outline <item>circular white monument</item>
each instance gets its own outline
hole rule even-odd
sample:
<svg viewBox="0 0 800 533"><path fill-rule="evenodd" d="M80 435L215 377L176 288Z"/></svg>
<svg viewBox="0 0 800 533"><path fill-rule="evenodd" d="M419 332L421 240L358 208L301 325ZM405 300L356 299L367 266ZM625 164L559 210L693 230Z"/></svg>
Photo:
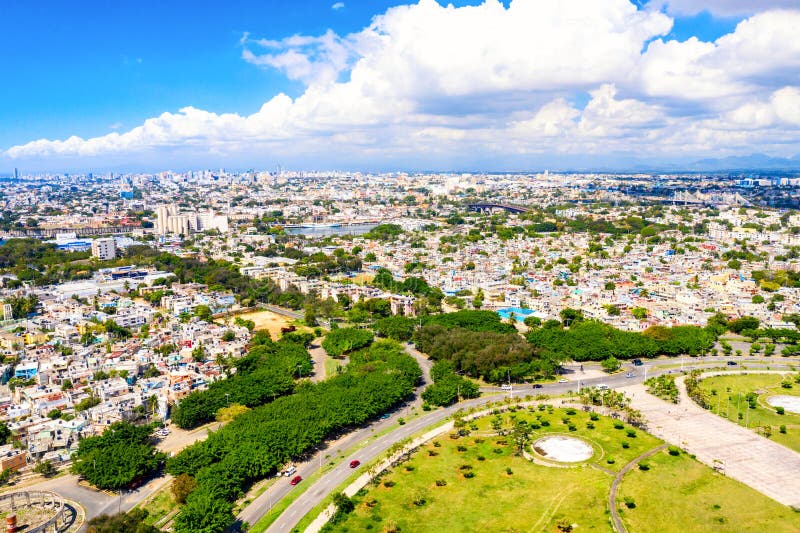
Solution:
<svg viewBox="0 0 800 533"><path fill-rule="evenodd" d="M782 395L770 396L766 401L771 407L783 407L786 411L794 413L800 413L800 396Z"/></svg>
<svg viewBox="0 0 800 533"><path fill-rule="evenodd" d="M572 437L555 435L542 438L533 443L533 449L539 454L545 458L553 461L571 463L580 462L590 459L594 453L592 446L586 442L580 439Z"/></svg>

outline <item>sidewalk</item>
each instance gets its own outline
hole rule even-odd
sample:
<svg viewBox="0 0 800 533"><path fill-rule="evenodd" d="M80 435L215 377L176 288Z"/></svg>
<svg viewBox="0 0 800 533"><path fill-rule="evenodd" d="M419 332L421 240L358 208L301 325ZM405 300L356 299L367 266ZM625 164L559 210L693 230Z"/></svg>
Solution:
<svg viewBox="0 0 800 533"><path fill-rule="evenodd" d="M737 480L785 505L800 508L800 454L758 435L754 432L717 416L699 407L688 397L683 383L684 377L676 379L680 393L680 404L670 404L647 393L644 385L639 384L619 389L632 397L631 406L641 411L647 421L648 431L669 443L677 445L695 455L698 460L710 466L721 464L724 474Z"/></svg>

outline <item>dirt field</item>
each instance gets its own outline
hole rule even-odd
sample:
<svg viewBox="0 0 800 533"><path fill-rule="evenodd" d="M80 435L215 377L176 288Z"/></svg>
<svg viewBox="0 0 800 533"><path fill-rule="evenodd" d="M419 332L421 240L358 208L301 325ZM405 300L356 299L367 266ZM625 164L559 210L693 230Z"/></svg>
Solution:
<svg viewBox="0 0 800 533"><path fill-rule="evenodd" d="M270 311L263 310L236 315L243 320L252 320L255 324L255 330L267 330L273 339L278 339L281 335L281 328L286 327L290 324L290 319L286 317L277 314Z"/></svg>

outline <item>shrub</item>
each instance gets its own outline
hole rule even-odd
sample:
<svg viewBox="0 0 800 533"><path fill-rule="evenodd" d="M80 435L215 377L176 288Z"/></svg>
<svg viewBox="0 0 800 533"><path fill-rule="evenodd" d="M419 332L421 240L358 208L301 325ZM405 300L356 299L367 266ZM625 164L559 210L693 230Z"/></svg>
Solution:
<svg viewBox="0 0 800 533"><path fill-rule="evenodd" d="M624 425L622 422L616 421L613 425L614 428L619 430L624 429Z"/></svg>
<svg viewBox="0 0 800 533"><path fill-rule="evenodd" d="M391 480L387 480L383 482L384 487L390 488L395 486L396 484L397 483Z"/></svg>
<svg viewBox="0 0 800 533"><path fill-rule="evenodd" d="M624 496L623 501L625 505L628 509L632 509L636 507L635 500L631 497L625 497Z"/></svg>
<svg viewBox="0 0 800 533"><path fill-rule="evenodd" d="M781 434L785 434L787 433L787 429L785 425L780 425L779 430L779 431Z"/></svg>
<svg viewBox="0 0 800 533"><path fill-rule="evenodd" d="M439 479L435 481L436 486L438 487L442 487L447 485L447 482L443 479Z"/></svg>
<svg viewBox="0 0 800 533"><path fill-rule="evenodd" d="M640 462L638 465L639 470L644 471L646 471L650 469L650 467L648 463L646 462Z"/></svg>
<svg viewBox="0 0 800 533"><path fill-rule="evenodd" d="M586 426L588 430L589 429L594 429L595 427L595 425L591 422L587 422Z"/></svg>
<svg viewBox="0 0 800 533"><path fill-rule="evenodd" d="M568 426L568 430L571 431L577 431L577 428L575 424L570 423Z"/></svg>
<svg viewBox="0 0 800 533"><path fill-rule="evenodd" d="M462 445L458 445L457 448L457 449L459 452L463 452L467 451L467 449L466 447Z"/></svg>
<svg viewBox="0 0 800 533"><path fill-rule="evenodd" d="M669 446L668 449L668 453L673 456L678 456L680 453L680 448L676 446Z"/></svg>
<svg viewBox="0 0 800 533"><path fill-rule="evenodd" d="M437 451L433 450L428 450L427 452L430 457L434 457L438 455L439 454Z"/></svg>
<svg viewBox="0 0 800 533"><path fill-rule="evenodd" d="M781 406L777 406L779 407L776 407L776 413L779 415L784 415L785 413L785 408Z"/></svg>
<svg viewBox="0 0 800 533"><path fill-rule="evenodd" d="M433 441L433 446L437 448L441 446L441 443L438 441Z"/></svg>
<svg viewBox="0 0 800 533"><path fill-rule="evenodd" d="M608 457L606 460L607 463L609 464L613 464L615 463L615 459L612 457Z"/></svg>
<svg viewBox="0 0 800 533"><path fill-rule="evenodd" d="M474 478L476 474L472 471L469 471L464 474L465 479L466 478L469 479Z"/></svg>
<svg viewBox="0 0 800 533"><path fill-rule="evenodd" d="M598 421L599 419L599 415L596 413L592 412L589 416L590 416L590 420L594 421Z"/></svg>
<svg viewBox="0 0 800 533"><path fill-rule="evenodd" d="M629 438L636 438L636 434L635 430L631 429L627 429L626 433Z"/></svg>
<svg viewBox="0 0 800 533"><path fill-rule="evenodd" d="M512 469L509 467L508 466L505 470L507 474L508 475L512 475L513 473Z"/></svg>
<svg viewBox="0 0 800 533"><path fill-rule="evenodd" d="M622 441L622 443L621 444L623 449L627 449L631 446L630 445L627 441Z"/></svg>
<svg viewBox="0 0 800 533"><path fill-rule="evenodd" d="M566 411L567 416L568 415L573 416L576 414L576 410L572 408L568 408Z"/></svg>

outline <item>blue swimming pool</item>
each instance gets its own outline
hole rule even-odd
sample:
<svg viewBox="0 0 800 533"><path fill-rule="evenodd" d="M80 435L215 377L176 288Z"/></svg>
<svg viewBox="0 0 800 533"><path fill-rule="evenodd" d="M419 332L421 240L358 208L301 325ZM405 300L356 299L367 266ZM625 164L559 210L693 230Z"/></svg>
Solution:
<svg viewBox="0 0 800 533"><path fill-rule="evenodd" d="M533 314L536 311L529 309L525 309L517 307L510 307L506 308L501 308L496 311L500 317L504 319L508 319L513 312L516 320L520 322L524 321L525 318Z"/></svg>

